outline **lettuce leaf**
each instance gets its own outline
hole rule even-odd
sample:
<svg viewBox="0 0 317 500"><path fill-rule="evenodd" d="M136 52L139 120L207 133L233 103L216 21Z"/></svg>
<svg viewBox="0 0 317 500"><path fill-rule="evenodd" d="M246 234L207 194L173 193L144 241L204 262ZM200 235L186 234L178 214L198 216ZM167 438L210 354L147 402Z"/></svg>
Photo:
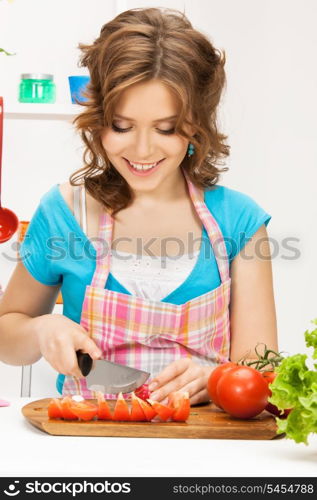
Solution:
<svg viewBox="0 0 317 500"><path fill-rule="evenodd" d="M317 363L314 364L314 370L310 370L306 365L307 355L303 354L297 354L283 359L281 363L276 369L277 376L274 381L270 386L272 394L268 401L277 406L280 410L292 408L292 411L288 414L287 418L281 419L277 418L276 421L278 429L278 434L285 433L286 437L292 439L298 443L308 444L307 439L310 433L317 433ZM317 360L317 327L312 331L308 331L304 332L306 345L314 348L312 358ZM311 322L317 326L317 318Z"/></svg>
<svg viewBox="0 0 317 500"><path fill-rule="evenodd" d="M317 328L311 332L307 331L305 333L305 339L307 347L314 347L314 352L312 356L313 359L317 359ZM316 319L311 322L315 324L316 326L317 324L317 319ZM316 363L315 366L316 370L317 368Z"/></svg>

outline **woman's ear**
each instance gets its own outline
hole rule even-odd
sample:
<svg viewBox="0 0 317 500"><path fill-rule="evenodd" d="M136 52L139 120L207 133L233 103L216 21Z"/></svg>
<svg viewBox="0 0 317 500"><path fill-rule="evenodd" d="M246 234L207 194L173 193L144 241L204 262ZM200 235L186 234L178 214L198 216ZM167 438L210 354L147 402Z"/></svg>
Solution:
<svg viewBox="0 0 317 500"><path fill-rule="evenodd" d="M197 128L194 123L192 125L188 125L188 132L191 137L194 137L195 136L197 132Z"/></svg>
<svg viewBox="0 0 317 500"><path fill-rule="evenodd" d="M184 128L187 133L192 137L194 137L195 133L197 132L193 124L192 126L190 125L186 125Z"/></svg>

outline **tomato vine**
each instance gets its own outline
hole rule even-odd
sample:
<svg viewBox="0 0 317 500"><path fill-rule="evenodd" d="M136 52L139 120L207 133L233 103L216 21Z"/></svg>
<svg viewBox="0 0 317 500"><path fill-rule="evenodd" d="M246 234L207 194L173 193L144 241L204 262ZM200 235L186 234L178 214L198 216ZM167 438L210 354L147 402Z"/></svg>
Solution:
<svg viewBox="0 0 317 500"><path fill-rule="evenodd" d="M244 356L239 360L237 364L244 366L249 366L254 368L258 371L262 372L271 370L274 371L276 367L278 367L283 360L282 352L277 352L271 349L268 349L266 344L262 343L258 343L255 348L255 352L258 358L253 360L248 360L246 356ZM262 355L258 349L259 345L264 345L264 351Z"/></svg>

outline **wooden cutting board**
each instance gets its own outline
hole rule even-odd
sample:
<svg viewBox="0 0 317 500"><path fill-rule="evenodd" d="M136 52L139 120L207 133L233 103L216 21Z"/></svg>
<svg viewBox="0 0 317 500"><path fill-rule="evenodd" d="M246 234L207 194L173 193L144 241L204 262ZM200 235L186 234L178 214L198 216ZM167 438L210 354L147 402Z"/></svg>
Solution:
<svg viewBox="0 0 317 500"><path fill-rule="evenodd" d="M265 411L256 417L246 420L236 419L221 411L213 404L200 405L191 408L189 419L185 423L171 422L125 422L103 421L68 421L48 418L47 409L50 398L30 402L22 408L23 415L31 424L49 434L56 435L83 436L104 436L127 437L174 438L230 439L251 440L265 440L275 438L277 429L274 417ZM114 406L114 401L108 401L110 407Z"/></svg>

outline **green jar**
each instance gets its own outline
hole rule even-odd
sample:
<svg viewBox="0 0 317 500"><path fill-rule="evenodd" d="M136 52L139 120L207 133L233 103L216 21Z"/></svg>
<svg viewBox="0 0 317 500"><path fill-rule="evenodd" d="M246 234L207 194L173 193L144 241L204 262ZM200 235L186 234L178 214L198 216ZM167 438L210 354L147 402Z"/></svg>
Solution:
<svg viewBox="0 0 317 500"><path fill-rule="evenodd" d="M26 103L55 103L56 97L56 88L55 84L53 80L53 75L47 74L33 73L35 74L21 74L21 81L19 87L19 102Z"/></svg>

